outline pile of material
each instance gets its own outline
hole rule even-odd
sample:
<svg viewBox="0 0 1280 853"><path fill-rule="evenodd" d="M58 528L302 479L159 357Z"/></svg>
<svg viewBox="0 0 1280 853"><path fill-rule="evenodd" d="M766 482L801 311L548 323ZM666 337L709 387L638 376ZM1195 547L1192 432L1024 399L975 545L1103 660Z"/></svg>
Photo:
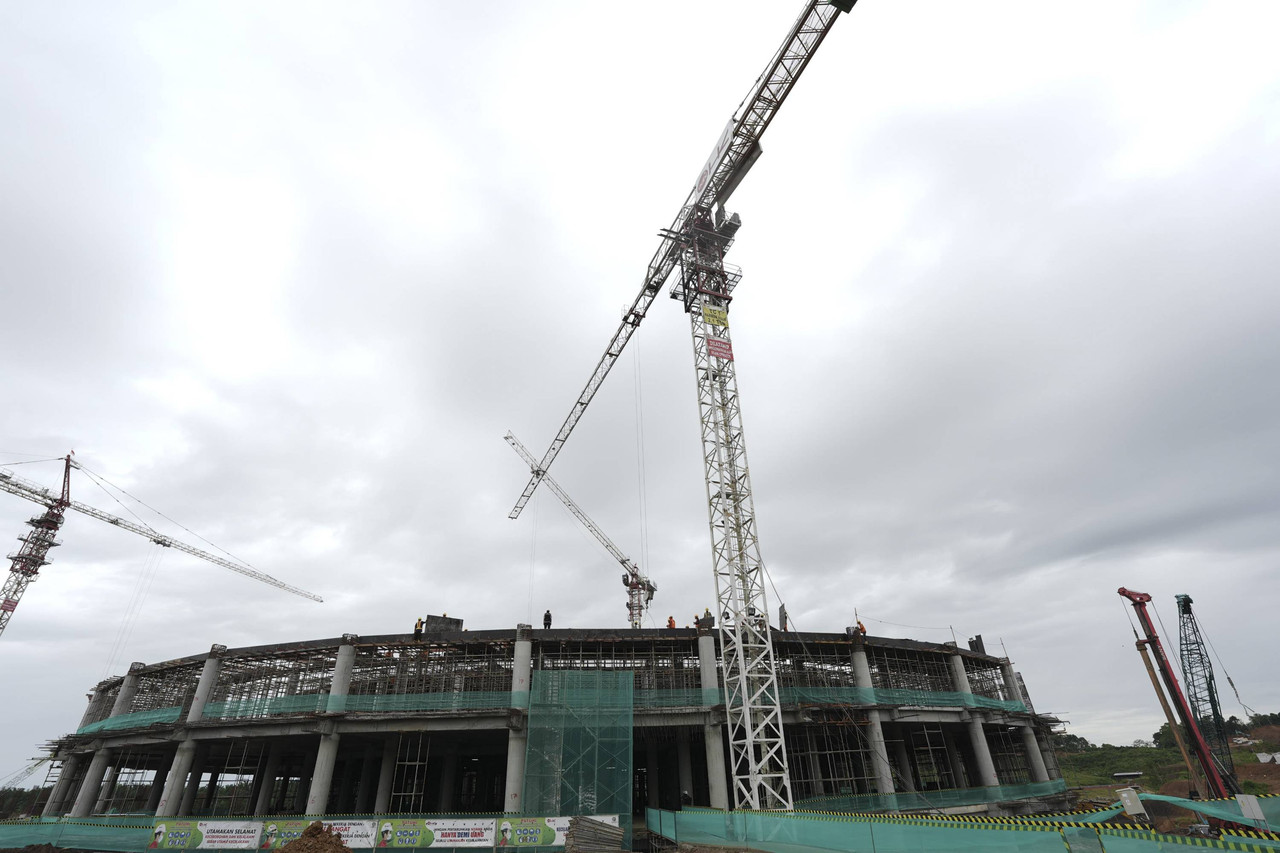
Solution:
<svg viewBox="0 0 1280 853"><path fill-rule="evenodd" d="M622 849L624 833L622 828L585 817L573 817L570 822L566 837L565 853L616 853Z"/></svg>
<svg viewBox="0 0 1280 853"><path fill-rule="evenodd" d="M297 839L292 840L278 849L283 853L351 853L350 849L342 840L341 835L324 825L321 821L317 820L310 824Z"/></svg>

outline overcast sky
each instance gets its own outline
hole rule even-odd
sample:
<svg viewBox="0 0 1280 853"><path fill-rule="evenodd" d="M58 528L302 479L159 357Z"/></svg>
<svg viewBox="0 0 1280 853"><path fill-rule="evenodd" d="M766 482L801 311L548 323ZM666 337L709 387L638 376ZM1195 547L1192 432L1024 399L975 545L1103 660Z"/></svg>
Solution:
<svg viewBox="0 0 1280 853"><path fill-rule="evenodd" d="M541 456L640 286L646 265L727 120L797 15L798 3L35 3L0 4L0 284L4 298L0 463L66 454L257 569L325 596L316 605L76 514L0 640L0 779L79 723L87 690L135 660L155 662L229 646L410 630L417 615L447 612L473 629L514 627L552 609L557 627L625 626L619 568L544 489L518 522L506 518L528 475L501 437L509 428ZM1117 586L1150 592L1176 644L1175 593L1191 593L1203 628L1251 708L1280 712L1275 656L1280 550L1280 239L1280 7L1273 2L1094 0L1073 4L865 0L838 23L763 140L765 153L731 201L745 222L729 258L745 270L731 316L763 556L797 629L838 632L859 613L873 635L962 642L978 632L1022 672L1036 706L1096 743L1145 739L1162 723ZM661 297L558 460L553 476L659 584L651 624L684 623L714 600L687 317ZM0 533L16 539L38 506L0 493ZM129 509L76 473L72 497L126 517ZM61 468L46 462L12 470L55 487ZM1244 716L1219 669L1225 710ZM161 530L210 549L179 527Z"/></svg>

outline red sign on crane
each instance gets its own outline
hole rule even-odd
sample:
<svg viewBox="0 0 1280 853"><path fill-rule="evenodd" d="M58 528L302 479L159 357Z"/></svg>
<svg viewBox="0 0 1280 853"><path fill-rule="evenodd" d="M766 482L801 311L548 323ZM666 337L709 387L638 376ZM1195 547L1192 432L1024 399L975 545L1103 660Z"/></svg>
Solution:
<svg viewBox="0 0 1280 853"><path fill-rule="evenodd" d="M715 338L707 338L707 349L709 354L717 358L729 361L733 361L733 356L731 342Z"/></svg>

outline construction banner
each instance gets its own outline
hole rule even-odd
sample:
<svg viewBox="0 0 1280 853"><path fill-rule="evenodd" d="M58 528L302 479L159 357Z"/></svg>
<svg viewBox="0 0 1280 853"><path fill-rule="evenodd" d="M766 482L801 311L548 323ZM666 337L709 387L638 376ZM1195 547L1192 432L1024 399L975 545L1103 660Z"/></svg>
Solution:
<svg viewBox="0 0 1280 853"><path fill-rule="evenodd" d="M173 819L155 821L151 843L147 849L253 849L257 847L263 824L257 821L201 821Z"/></svg>
<svg viewBox="0 0 1280 853"><path fill-rule="evenodd" d="M481 847L490 848L494 846L495 822L493 818L468 819L407 819L389 818L378 821L378 837L375 846L379 848Z"/></svg>
<svg viewBox="0 0 1280 853"><path fill-rule="evenodd" d="M499 830L495 847L561 847L565 845L571 818L566 816L558 817L517 817L499 819ZM619 815L591 815L591 819L617 827L619 823Z"/></svg>

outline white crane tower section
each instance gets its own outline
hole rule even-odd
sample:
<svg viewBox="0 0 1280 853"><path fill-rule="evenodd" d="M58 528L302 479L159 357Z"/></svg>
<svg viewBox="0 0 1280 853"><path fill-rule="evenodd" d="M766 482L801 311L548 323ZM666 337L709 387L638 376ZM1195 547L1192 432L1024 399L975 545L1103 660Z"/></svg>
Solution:
<svg viewBox="0 0 1280 853"><path fill-rule="evenodd" d="M681 271L670 295L682 302L691 324L716 596L721 610L721 651L736 808L789 809L793 806L756 525L728 323L729 304L741 274L722 260L741 223L737 215L727 216L723 205L761 154L760 139L840 13L850 11L857 0L808 0L791 30L724 129L673 223L659 234L663 241L649 263L643 286L541 461L531 465L532 476L509 516L517 519L656 297L678 266Z"/></svg>
<svg viewBox="0 0 1280 853"><path fill-rule="evenodd" d="M619 549L603 531L568 495L552 477L538 470L538 461L512 433L508 432L504 437L507 442L526 463L535 475L541 474L541 480L562 502L568 509L623 567L622 581L628 592L628 610L630 626L635 629L643 628L643 616L657 589L656 585L640 571L637 565Z"/></svg>

